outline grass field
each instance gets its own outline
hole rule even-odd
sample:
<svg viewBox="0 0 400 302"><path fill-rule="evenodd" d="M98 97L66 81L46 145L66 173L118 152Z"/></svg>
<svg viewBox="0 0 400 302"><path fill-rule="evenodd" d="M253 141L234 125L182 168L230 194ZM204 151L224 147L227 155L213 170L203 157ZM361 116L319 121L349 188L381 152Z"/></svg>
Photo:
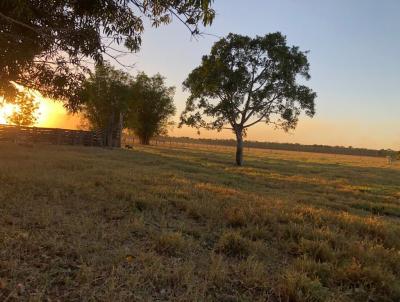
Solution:
<svg viewBox="0 0 400 302"><path fill-rule="evenodd" d="M244 168L233 166L233 149L200 146L187 148L154 146L136 147L132 150L105 150L98 148L43 146L27 147L0 143L0 301L245 301L400 301L400 165L387 166L385 159L375 158L262 150L246 151Z"/></svg>

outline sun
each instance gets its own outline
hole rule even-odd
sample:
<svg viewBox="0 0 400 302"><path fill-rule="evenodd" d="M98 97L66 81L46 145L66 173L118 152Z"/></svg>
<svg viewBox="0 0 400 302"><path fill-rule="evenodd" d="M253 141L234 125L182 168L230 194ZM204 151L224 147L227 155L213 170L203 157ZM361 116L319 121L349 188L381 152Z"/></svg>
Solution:
<svg viewBox="0 0 400 302"><path fill-rule="evenodd" d="M53 112L52 112L50 103L51 101L45 98L41 95L39 94L35 94L35 100L38 104L38 108L36 111L36 119L35 126L46 126L46 124L50 119L52 115Z"/></svg>
<svg viewBox="0 0 400 302"><path fill-rule="evenodd" d="M63 105L63 103L43 96L37 91L27 90L27 92L32 94L36 103L38 104L38 108L35 112L36 120L32 126L36 127L53 128L76 129L82 126L82 119L81 115L77 114L73 115L68 112ZM10 124L8 120L12 113L19 110L18 106L6 102L0 96L0 124ZM20 91L24 90L23 86L17 85L16 86Z"/></svg>
<svg viewBox="0 0 400 302"><path fill-rule="evenodd" d="M69 126L64 124L69 120L71 116L68 113L64 107L61 102L51 99L43 97L39 93L35 99L38 103L39 106L37 110L37 118L35 126L40 127L59 128L67 127Z"/></svg>
<svg viewBox="0 0 400 302"><path fill-rule="evenodd" d="M12 114L16 112L20 112L20 108L17 104L13 104L5 102L4 103L4 99L0 104L0 124L7 125L5 124L10 124L9 119L12 115ZM44 121L42 117L44 115L42 114L46 112L46 104L42 102L40 98L38 98L35 94L35 99L33 100L37 103L38 107L35 111L34 114L36 120L33 126L35 126L40 123L43 123Z"/></svg>
<svg viewBox="0 0 400 302"><path fill-rule="evenodd" d="M0 103L0 124L8 124L8 118L16 109L17 111L17 106L10 104L4 103L6 104L1 105Z"/></svg>
<svg viewBox="0 0 400 302"><path fill-rule="evenodd" d="M45 98L38 92L35 91L30 93L32 93L34 97L34 101L36 102L38 106L34 114L36 119L34 124L31 126L45 127L48 122L51 121L53 115L59 111L59 106L54 105L55 101ZM20 110L18 105L5 102L3 98L0 102L0 124L9 124L9 118L14 112L18 112Z"/></svg>

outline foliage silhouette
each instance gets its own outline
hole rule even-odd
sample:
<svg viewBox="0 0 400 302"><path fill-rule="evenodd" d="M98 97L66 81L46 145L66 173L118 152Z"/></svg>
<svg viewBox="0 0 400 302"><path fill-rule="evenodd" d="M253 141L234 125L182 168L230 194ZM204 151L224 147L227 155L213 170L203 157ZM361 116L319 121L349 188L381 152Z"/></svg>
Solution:
<svg viewBox="0 0 400 302"><path fill-rule="evenodd" d="M207 26L211 24L215 14L211 6L211 0L157 1L153 0L110 0L106 1L100 0L83 1L67 0L56 0L52 1L42 0L1 0L0 8L0 94L10 100L14 99L17 92L11 81L29 88L39 90L44 96L67 100L66 104L72 110L76 109L79 98L79 84L83 82L90 63L102 63L104 56L110 57L118 62L118 56L126 52L113 46L123 44L128 52L137 51L142 41L141 37L144 30L144 21L149 20L152 26L157 27L161 25L170 23L174 17L184 23L193 35L200 34L200 24Z"/></svg>
<svg viewBox="0 0 400 302"><path fill-rule="evenodd" d="M135 132L142 144L149 144L152 137L159 135L167 135L167 126L171 125L170 117L174 115L176 110L173 103L173 99L175 88L165 86L164 79L160 74L150 77L143 73L140 73L135 79L132 85L132 89L133 105L129 111L127 121L127 127Z"/></svg>
<svg viewBox="0 0 400 302"><path fill-rule="evenodd" d="M130 96L130 87L132 79L127 73L117 70L108 64L97 65L93 74L84 82L82 91L80 93L81 110L85 118L93 129L101 129L103 134L103 145L110 147L120 147L121 143L121 134L124 127L124 118L132 99Z"/></svg>

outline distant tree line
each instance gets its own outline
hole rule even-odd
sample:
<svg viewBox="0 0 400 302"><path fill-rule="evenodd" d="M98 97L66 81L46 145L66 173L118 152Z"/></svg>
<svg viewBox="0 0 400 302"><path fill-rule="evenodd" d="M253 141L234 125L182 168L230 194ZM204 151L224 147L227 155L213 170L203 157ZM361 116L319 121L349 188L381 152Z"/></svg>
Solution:
<svg viewBox="0 0 400 302"><path fill-rule="evenodd" d="M245 141L244 147L264 149L295 151L305 152L326 153L331 154L354 155L361 156L384 157L396 154L398 153L398 151L387 149L381 149L379 150L373 149L338 146L320 145L316 144L310 145L306 145L295 143L260 142L258 141ZM229 146L236 147L236 141L232 139L204 139L200 138L178 137L169 137L167 138L160 138L160 140L166 140L174 142L183 143L201 144L221 146Z"/></svg>

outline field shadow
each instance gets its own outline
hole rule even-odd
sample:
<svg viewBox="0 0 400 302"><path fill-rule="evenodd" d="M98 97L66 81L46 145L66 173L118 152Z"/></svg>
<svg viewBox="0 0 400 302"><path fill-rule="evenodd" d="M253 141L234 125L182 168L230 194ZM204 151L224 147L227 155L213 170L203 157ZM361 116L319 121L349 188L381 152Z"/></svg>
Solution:
<svg viewBox="0 0 400 302"><path fill-rule="evenodd" d="M179 149L174 149L172 153L170 149L155 147L147 147L138 151L144 154L150 167L154 164L158 168L162 168L165 172L178 171L186 178L196 182L212 183L214 185L237 189L250 194L258 194L262 196L279 195L293 202L306 202L311 201L321 206L345 209L354 209L386 215L400 216L400 206L398 198L400 179L400 172L395 170L375 167L366 167L352 166L347 164L307 162L299 160L270 158L266 155L259 159L249 155L244 167L236 167L233 163L233 154L218 152L211 153L207 150Z"/></svg>

